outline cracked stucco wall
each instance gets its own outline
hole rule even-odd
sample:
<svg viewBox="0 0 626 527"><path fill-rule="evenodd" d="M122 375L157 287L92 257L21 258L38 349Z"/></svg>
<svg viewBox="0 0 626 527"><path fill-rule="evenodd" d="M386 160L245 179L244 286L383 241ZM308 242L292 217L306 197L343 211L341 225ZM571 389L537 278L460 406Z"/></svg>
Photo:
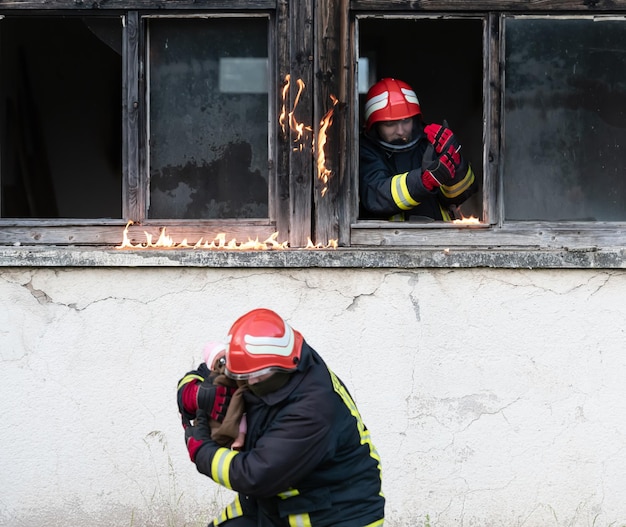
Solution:
<svg viewBox="0 0 626 527"><path fill-rule="evenodd" d="M0 280L0 526L202 526L232 495L196 472L188 459L175 405L175 386L179 377L199 361L204 342L225 334L230 324L245 311L262 305L279 311L319 351L350 388L382 457L388 527L514 526L597 527L626 525L626 349L626 272L619 270L536 270L438 269L434 270L131 268L2 268Z"/></svg>

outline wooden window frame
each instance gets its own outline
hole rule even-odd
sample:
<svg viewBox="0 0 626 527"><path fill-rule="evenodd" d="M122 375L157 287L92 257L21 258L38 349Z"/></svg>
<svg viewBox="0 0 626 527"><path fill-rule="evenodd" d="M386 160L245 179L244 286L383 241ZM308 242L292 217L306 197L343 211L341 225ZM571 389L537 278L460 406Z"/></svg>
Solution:
<svg viewBox="0 0 626 527"><path fill-rule="evenodd" d="M577 248L618 247L626 245L626 222L561 222L531 221L519 222L503 221L499 172L501 168L501 144L500 139L503 86L503 33L504 15L544 15L557 14L570 16L609 15L626 16L626 1L619 0L608 6L602 2L548 1L527 2L517 1L441 1L423 2L417 7L410 0L350 0L351 20L350 40L353 44L350 54L353 67L349 69L347 84L354 87L351 100L357 100L355 70L357 33L355 20L360 16L374 15L380 17L390 16L423 17L480 17L484 19L483 50L484 54L483 105L484 138L483 151L483 222L479 225L461 225L445 223L415 225L381 221L356 221L358 176L354 176L352 209L349 242L351 247L445 247L489 249L504 248L512 250ZM349 117L349 169L353 175L358 173L358 116L353 113Z"/></svg>
<svg viewBox="0 0 626 527"><path fill-rule="evenodd" d="M115 220L0 219L0 245L86 245L110 247L119 244L127 220L136 218L142 223L131 228L142 240L144 231L156 238L164 226L173 239L204 240L223 232L243 242L247 237L262 239L278 230L278 240L289 240L291 247L304 247L310 237L316 244L337 238L340 246L359 248L375 247L422 248L454 247L522 251L571 247L613 247L626 245L626 225L619 223L564 223L528 222L504 225L500 219L497 175L500 165L501 63L502 14L626 15L626 1L575 0L431 0L423 3L412 0L338 0L290 2L286 0L215 0L205 3L189 0L176 1L175 6L155 0L124 1L114 0L85 4L69 0L41 0L3 3L0 15L118 14L125 17L124 33L123 116L123 218ZM293 148L293 132L282 135L276 125L274 159L270 160L275 172L270 188L275 201L270 221L145 221L146 193L137 191L145 184L145 152L142 147L145 122L141 68L143 39L141 18L143 14L241 12L252 11L274 12L275 39L270 44L276 52L272 84L275 88L274 110L278 112L282 104L281 90L287 75L303 81L307 87L298 100L297 120L311 125L312 133L302 149ZM379 15L392 14L483 17L485 21L484 44L484 224L477 226L436 225L421 226L355 221L358 208L358 122L354 101L356 88L355 16L369 13ZM333 121L333 142L326 145L326 155L332 161L333 175L326 183L319 179L310 150L322 118L332 106L330 95L338 98ZM292 110L298 91L293 81L287 95L286 107Z"/></svg>
<svg viewBox="0 0 626 527"><path fill-rule="evenodd" d="M288 241L292 247L305 247L312 235L313 159L311 155L313 133L305 137L300 148L294 148L294 131L288 128L281 135L278 124L278 113L283 105L300 121L313 128L313 35L312 29L313 0L294 3L287 0L220 0L204 3L182 0L172 5L156 1L141 1L137 2L113 1L86 5L66 0L12 3L0 9L0 15L27 16L106 15L118 15L123 17L122 125L123 129L122 160L123 167L122 204L122 219L28 219L0 218L0 245L79 245L116 246L123 240L123 228L132 221L128 236L136 243L146 242L145 232L155 241L165 227L171 239L186 239L192 243L201 239L210 241L219 235L244 242L250 239L266 240L277 232L276 242ZM146 149L146 115L144 70L145 40L145 19L151 16L213 16L264 12L270 16L270 95L269 115L276 116L276 126L270 126L269 193L270 212L268 220L154 220L146 219L148 188ZM308 88L300 94L295 79L301 79ZM293 79L283 101L283 90L287 78Z"/></svg>

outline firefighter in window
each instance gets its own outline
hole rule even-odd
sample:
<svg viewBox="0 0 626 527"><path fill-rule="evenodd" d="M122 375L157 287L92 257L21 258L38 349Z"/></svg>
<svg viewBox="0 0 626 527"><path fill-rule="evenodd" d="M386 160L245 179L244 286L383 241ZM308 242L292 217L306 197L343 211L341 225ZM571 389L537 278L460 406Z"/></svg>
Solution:
<svg viewBox="0 0 626 527"><path fill-rule="evenodd" d="M464 159L461 147L455 134L448 128L447 123L424 125L418 99L412 88L403 81L391 78L384 78L372 86L367 94L365 105L365 128L361 136L360 147L360 190L361 218L424 222L454 220L456 208L476 192L478 185L470 164Z"/></svg>
<svg viewBox="0 0 626 527"><path fill-rule="evenodd" d="M184 393L199 374L196 370L183 377L191 382L179 384L179 410L183 414L192 410L194 423L185 422L185 440L190 457L199 471L221 485L238 493L234 501L209 525L214 527L303 526L311 527L337 525L365 527L383 526L385 500L382 494L380 459L354 402L345 386L300 334L272 310L255 308L238 319L229 330L226 351L225 375L248 387L244 392L247 426L243 448L239 451L221 446L212 438L209 417L224 406L217 396L207 405L199 402L181 407L181 401L198 400ZM213 384L206 389L217 389Z"/></svg>

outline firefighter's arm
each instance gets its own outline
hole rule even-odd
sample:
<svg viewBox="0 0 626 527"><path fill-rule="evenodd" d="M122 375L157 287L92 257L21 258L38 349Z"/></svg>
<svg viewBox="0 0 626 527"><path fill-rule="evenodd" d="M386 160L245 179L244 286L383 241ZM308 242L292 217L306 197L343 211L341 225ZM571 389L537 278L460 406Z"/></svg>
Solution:
<svg viewBox="0 0 626 527"><path fill-rule="evenodd" d="M196 420L194 426L188 426L185 430L185 442L191 461L195 463L196 467L199 472L208 476L218 483L232 490L229 474L231 461L240 452L222 447L212 439L207 413L202 410L198 410Z"/></svg>
<svg viewBox="0 0 626 527"><path fill-rule="evenodd" d="M240 452L218 446L211 438L207 426L203 431L196 430L187 432L189 453L196 465L198 471L208 476L221 485L241 493L259 498L274 496L296 486L301 478L305 477L327 458L332 448L329 444L332 440L331 420L326 419L317 407L309 411L306 407L298 409L297 413L283 413L266 431L250 450ZM331 409L330 404L323 407Z"/></svg>
<svg viewBox="0 0 626 527"><path fill-rule="evenodd" d="M361 148L360 163L360 197L363 207L372 213L391 216L403 211L411 210L432 193L433 187L427 188L424 183L422 167L417 167L413 170L401 173L393 173L382 159L379 150L365 143Z"/></svg>
<svg viewBox="0 0 626 527"><path fill-rule="evenodd" d="M445 203L460 205L478 190L478 184L471 166L469 163L462 159L460 167L457 170L458 177L456 182L450 185L443 185L439 188L441 201L442 198Z"/></svg>

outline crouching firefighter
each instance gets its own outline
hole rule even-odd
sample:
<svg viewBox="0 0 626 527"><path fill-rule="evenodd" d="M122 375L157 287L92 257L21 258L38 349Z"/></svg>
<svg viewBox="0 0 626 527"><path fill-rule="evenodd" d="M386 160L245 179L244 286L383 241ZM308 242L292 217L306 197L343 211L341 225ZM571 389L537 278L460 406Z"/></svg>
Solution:
<svg viewBox="0 0 626 527"><path fill-rule="evenodd" d="M199 471L225 487L238 492L237 498L209 525L232 527L298 526L323 527L378 527L383 525L385 501L381 489L381 470L380 459L354 402L343 383L326 365L321 356L307 344L300 333L292 328L275 312L265 309L255 309L239 318L229 330L225 374L248 387L244 394L247 422L247 432L243 449L237 451L222 447L212 440L208 421L214 409L197 409L194 423L185 427L186 445L191 459ZM190 371L184 378L194 379L179 387L179 393L199 382L199 374ZM219 405L217 396L209 399Z"/></svg>

